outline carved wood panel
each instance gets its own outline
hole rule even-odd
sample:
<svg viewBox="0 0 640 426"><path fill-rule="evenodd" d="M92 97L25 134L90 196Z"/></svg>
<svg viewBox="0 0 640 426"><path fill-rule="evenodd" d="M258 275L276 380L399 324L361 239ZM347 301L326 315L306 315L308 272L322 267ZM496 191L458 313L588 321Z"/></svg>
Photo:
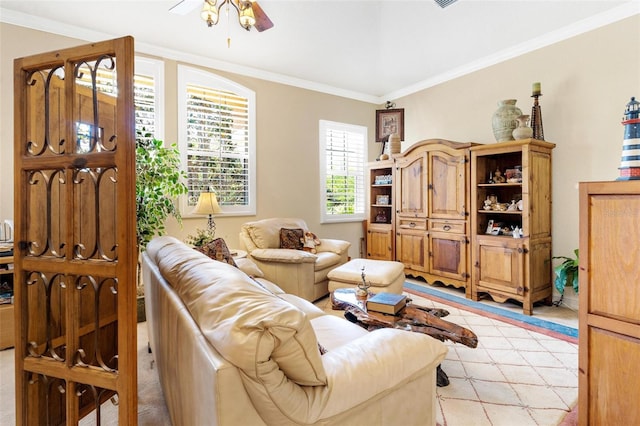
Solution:
<svg viewBox="0 0 640 426"><path fill-rule="evenodd" d="M14 65L16 236L15 264L16 342L16 419L18 425L75 424L89 413L100 425L102 404L110 399L118 405L119 424L135 425L137 421L137 353L135 308L137 263L135 197L135 133L133 101L133 38L125 38L16 59Z"/></svg>

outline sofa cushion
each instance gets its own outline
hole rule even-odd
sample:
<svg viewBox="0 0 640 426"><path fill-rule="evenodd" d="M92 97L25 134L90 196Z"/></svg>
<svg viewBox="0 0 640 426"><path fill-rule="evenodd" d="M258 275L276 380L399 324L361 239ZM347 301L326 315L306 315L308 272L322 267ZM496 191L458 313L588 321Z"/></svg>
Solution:
<svg viewBox="0 0 640 426"><path fill-rule="evenodd" d="M301 219L293 218L271 218L247 223L243 225L243 226L248 233L256 247L263 249L270 248L279 248L280 242L280 228L288 228L292 229L299 228L306 230L308 225Z"/></svg>
<svg viewBox="0 0 640 426"><path fill-rule="evenodd" d="M280 242L279 247L283 249L290 249L299 250L303 248L304 230L301 228L289 229L291 228L280 228Z"/></svg>
<svg viewBox="0 0 640 426"><path fill-rule="evenodd" d="M214 283L206 293L206 297L192 304L190 310L210 343L227 359L246 373L250 377L260 380L259 366L270 360L274 361L287 378L301 385L309 386L326 384L326 378L318 350L316 337L307 315L290 303L271 293L257 290L258 286L242 280L221 279Z"/></svg>
<svg viewBox="0 0 640 426"><path fill-rule="evenodd" d="M315 269L317 271L323 270L330 267L334 267L340 263L341 259L339 255L332 252L320 252L316 253L317 258L316 262Z"/></svg>
<svg viewBox="0 0 640 426"><path fill-rule="evenodd" d="M240 258L234 261L238 268L246 274L252 277L257 278L263 278L264 274L262 270L249 258Z"/></svg>
<svg viewBox="0 0 640 426"><path fill-rule="evenodd" d="M324 315L313 318L311 322L319 343L329 352L349 343L358 338L367 335L369 332L362 327L343 318L332 315Z"/></svg>

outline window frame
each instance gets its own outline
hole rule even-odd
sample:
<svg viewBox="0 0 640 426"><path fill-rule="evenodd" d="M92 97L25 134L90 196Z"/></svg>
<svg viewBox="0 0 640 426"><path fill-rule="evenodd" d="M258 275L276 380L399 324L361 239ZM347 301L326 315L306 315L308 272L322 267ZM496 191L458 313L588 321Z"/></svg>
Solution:
<svg viewBox="0 0 640 426"><path fill-rule="evenodd" d="M247 102L248 124L248 157L249 161L248 174L248 205L221 205L223 212L217 215L232 216L256 215L256 196L257 192L256 183L256 97L255 92L250 89L214 73L183 65L178 65L178 97L177 101L178 111L178 145L180 152L183 171L188 172L188 143L187 126L182 124L188 121L187 108L187 85L192 84L229 91L246 98ZM193 207L188 206L188 197L182 196L180 202L180 209L183 217L201 217L192 213Z"/></svg>
<svg viewBox="0 0 640 426"><path fill-rule="evenodd" d="M327 120L319 120L319 154L320 176L320 219L321 223L338 223L362 221L366 219L366 212L367 208L366 203L366 166L368 155L368 128L364 126ZM359 202L362 211L350 214L332 214L327 211L327 189L326 180L328 175L327 164L327 131L330 130L341 131L359 134L362 138L361 175L356 177L356 188L355 192L356 198L356 207Z"/></svg>
<svg viewBox="0 0 640 426"><path fill-rule="evenodd" d="M152 77L154 81L154 99L155 131L153 137L164 141L165 121L165 112L164 108L165 102L165 93L164 89L165 85L164 76L164 62L160 60L136 56L135 61L134 77L139 74Z"/></svg>

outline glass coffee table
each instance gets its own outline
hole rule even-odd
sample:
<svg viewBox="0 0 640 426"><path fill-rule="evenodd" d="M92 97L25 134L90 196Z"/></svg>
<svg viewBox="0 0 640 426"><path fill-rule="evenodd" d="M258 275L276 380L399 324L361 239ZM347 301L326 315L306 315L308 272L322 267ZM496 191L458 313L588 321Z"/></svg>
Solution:
<svg viewBox="0 0 640 426"><path fill-rule="evenodd" d="M357 324L370 331L380 328L394 328L426 334L442 341L449 340L473 348L477 347L478 339L474 332L451 322L441 319L450 313L444 309L423 307L412 303L410 297L406 306L395 315L385 314L367 310L365 301L374 294L370 293L364 297L357 295L354 288L335 289L330 295L333 310L344 310L346 319ZM449 379L438 365L437 386L445 386L449 384Z"/></svg>

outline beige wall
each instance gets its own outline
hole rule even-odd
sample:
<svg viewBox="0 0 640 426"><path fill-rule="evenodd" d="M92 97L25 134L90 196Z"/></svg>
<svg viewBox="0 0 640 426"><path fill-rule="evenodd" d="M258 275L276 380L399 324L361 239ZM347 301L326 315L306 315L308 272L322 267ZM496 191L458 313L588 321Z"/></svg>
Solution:
<svg viewBox="0 0 640 426"><path fill-rule="evenodd" d="M631 96L640 96L640 14L621 21L552 45L394 101L398 108L405 108L405 149L415 141L432 138L492 143L491 116L497 107L497 100L515 98L524 113L530 113L532 102L530 95L532 82L541 81L543 94L541 101L545 139L555 143L553 170L553 209L554 255L569 255L578 244L578 200L577 183L581 181L613 180L618 176L623 130L620 121L626 104ZM374 111L378 106L265 81L221 72L220 74L252 89L257 93L257 156L258 208L256 217L217 217L218 233L235 246L240 224L248 220L281 215L299 216L306 219L310 227L323 237L337 236L352 241L351 256L359 256L358 244L362 234L360 223L325 225L319 224L318 153L318 119L327 119L369 126L369 141L374 139ZM12 216L12 60L16 57L76 45L79 41L0 23L0 73L0 159L0 220ZM177 140L177 122L175 77L177 63L166 61L165 77L167 82L166 140ZM205 219L186 219L182 230L174 223L169 224L169 232L182 238L205 224ZM373 159L381 146L370 141L368 158ZM577 300L569 294L569 304L577 306Z"/></svg>
<svg viewBox="0 0 640 426"><path fill-rule="evenodd" d="M428 136L460 141L495 143L491 125L491 116L497 108L497 100L518 99L517 104L525 114L530 114L533 101L530 96L532 82L541 82L543 95L540 99L545 140L558 144L553 152L553 255L573 255L573 250L578 247L578 196L577 183L582 181L615 180L618 176L624 128L620 123L625 107L631 96L640 97L640 14L619 22L572 38L395 101L398 108L405 108L406 141L414 141ZM577 306L577 298L570 291L564 294L570 305ZM409 145L405 141L403 150Z"/></svg>

